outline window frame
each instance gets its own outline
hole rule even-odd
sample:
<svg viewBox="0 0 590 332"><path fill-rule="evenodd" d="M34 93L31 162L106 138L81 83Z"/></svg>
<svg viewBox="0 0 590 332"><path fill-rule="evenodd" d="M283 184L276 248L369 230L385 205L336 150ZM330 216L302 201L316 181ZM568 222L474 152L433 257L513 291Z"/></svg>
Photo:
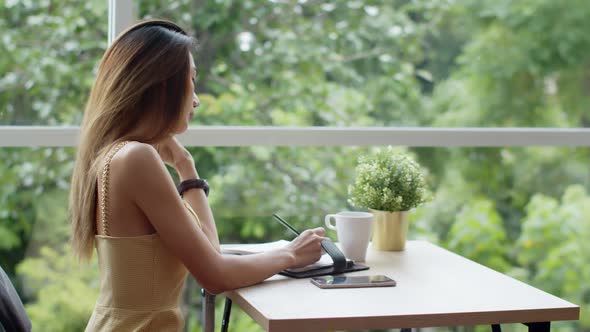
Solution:
<svg viewBox="0 0 590 332"><path fill-rule="evenodd" d="M590 129L582 128L484 128L480 127L466 128L398 127L291 127L269 126L191 126L185 133L178 136L179 140L187 146L245 147L250 146L294 146L317 147L358 146L373 146L388 145L414 147L520 147L537 146L590 147ZM79 130L79 126L0 126L0 147L72 147L77 145Z"/></svg>

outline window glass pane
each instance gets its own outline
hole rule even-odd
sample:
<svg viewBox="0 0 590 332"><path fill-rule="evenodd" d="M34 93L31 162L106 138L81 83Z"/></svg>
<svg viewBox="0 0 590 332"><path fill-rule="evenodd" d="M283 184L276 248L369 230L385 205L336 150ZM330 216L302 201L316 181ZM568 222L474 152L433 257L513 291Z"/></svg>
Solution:
<svg viewBox="0 0 590 332"><path fill-rule="evenodd" d="M422 148L407 150L400 148L395 151L411 153L427 172L426 178L433 200L411 212L409 239L424 239L584 307L590 305L587 281L590 277L587 267L590 251L587 244L590 233L590 170L587 165L590 154L589 148ZM68 247L69 227L67 216L68 189L74 153L72 148L33 149L29 148L2 148L0 154L0 263L13 278L36 325L59 331L81 331L88 318L98 291L98 269L95 262L89 265L79 265L70 257ZM358 156L374 153L375 148L283 148L249 147L245 148L191 148L200 175L209 180L211 187L210 199L222 243L257 242L293 238L288 232L271 218L272 213L278 213L301 229L322 226L324 214L350 209L364 210L349 204L347 188L354 181ZM197 326L198 287L190 280L183 302L189 326ZM590 326L590 322L582 316L582 321L551 324L555 331L577 331ZM239 331L253 331L254 322L249 318L236 316L238 320L231 328ZM518 325L504 328L508 331L524 331ZM337 235L330 230L327 235L336 241Z"/></svg>
<svg viewBox="0 0 590 332"><path fill-rule="evenodd" d="M195 117L194 124L238 125L357 126L510 127L515 126L546 127L586 127L588 123L587 63L590 52L590 43L585 37L589 27L590 4L581 0L574 4L537 1L499 5L493 2L454 1L445 2L425 0L413 1L210 1L206 2L137 0L140 17L166 17L182 24L200 40L197 61L202 71L197 90L201 96L201 116ZM79 124L90 86L94 78L93 71L107 44L107 2L13 1L0 8L0 50L4 55L0 61L0 125L48 125Z"/></svg>
<svg viewBox="0 0 590 332"><path fill-rule="evenodd" d="M0 54L0 125L76 125L80 123L89 90L94 78L94 69L107 46L107 30L108 26L107 1L24 1L6 0L0 8Z"/></svg>
<svg viewBox="0 0 590 332"><path fill-rule="evenodd" d="M177 1L137 0L140 17L162 17L171 19L187 28L199 41L197 61L201 74L197 90L202 99L201 116L196 116L195 124L242 125L343 126L520 127L586 127L589 122L588 63L590 59L590 42L586 36L590 28L590 1L569 2L537 1L499 3L492 1L373 0L269 1Z"/></svg>

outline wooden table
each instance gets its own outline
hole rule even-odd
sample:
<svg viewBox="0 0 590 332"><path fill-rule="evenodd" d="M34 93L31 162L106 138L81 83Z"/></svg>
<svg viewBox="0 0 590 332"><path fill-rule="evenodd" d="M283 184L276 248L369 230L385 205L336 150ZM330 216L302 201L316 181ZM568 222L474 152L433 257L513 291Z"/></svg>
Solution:
<svg viewBox="0 0 590 332"><path fill-rule="evenodd" d="M240 307L267 331L312 331L460 326L490 324L494 331L499 331L501 323L529 323L529 331L549 331L551 321L579 319L579 306L573 304L427 242L421 241L409 241L404 252L385 252L369 249L366 263L372 268L367 271L356 272L349 275L384 274L396 280L398 286L383 288L328 289L320 289L310 283L309 279L293 279L281 276L275 276L257 285L233 291L225 295Z"/></svg>

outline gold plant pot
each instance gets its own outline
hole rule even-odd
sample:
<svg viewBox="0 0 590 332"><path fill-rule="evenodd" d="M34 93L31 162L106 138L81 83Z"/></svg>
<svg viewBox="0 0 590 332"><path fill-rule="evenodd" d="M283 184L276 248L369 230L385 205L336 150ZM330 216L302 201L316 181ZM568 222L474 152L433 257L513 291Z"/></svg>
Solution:
<svg viewBox="0 0 590 332"><path fill-rule="evenodd" d="M408 229L408 211L400 211L392 212L369 209L374 215L374 227L372 241L372 245L376 250L387 251L403 251L405 247Z"/></svg>

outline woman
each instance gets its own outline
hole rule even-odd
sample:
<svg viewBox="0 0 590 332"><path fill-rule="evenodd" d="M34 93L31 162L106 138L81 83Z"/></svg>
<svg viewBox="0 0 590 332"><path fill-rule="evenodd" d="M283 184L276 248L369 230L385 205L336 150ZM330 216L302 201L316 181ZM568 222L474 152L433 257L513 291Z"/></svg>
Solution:
<svg viewBox="0 0 590 332"><path fill-rule="evenodd" d="M217 230L207 199L208 185L199 178L192 156L173 136L187 129L199 101L193 89L196 71L191 53L193 41L180 27L168 21L151 20L138 23L121 34L104 54L85 110L70 197L72 225L72 245L78 257L87 259L92 256L93 246L97 248L101 277L100 294L86 331L179 331L185 323L177 304L188 272L206 289L213 294L257 283L287 268L304 266L319 260L324 232L321 228L305 231L283 249L251 256L224 256L220 254ZM164 164L174 167L181 180L181 197Z"/></svg>

